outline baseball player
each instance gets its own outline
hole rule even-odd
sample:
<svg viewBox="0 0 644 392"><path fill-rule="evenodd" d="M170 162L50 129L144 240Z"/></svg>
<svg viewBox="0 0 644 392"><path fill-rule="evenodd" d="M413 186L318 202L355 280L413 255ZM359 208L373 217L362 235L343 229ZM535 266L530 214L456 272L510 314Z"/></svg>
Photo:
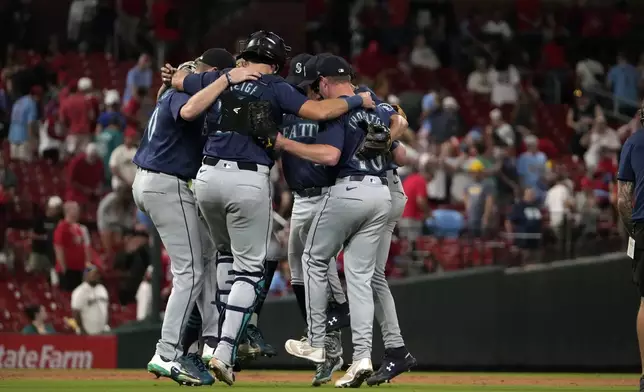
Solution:
<svg viewBox="0 0 644 392"><path fill-rule="evenodd" d="M385 270L394 229L401 217L407 200L401 181L398 175L396 162L392 161L388 164L386 172L392 205L387 218L387 222L378 246L376 264L372 281L375 305L375 317L380 327L383 338L385 350L385 355L378 370L365 381L370 386L382 384L409 370L416 365L416 360L407 350L402 337L398 320L395 303L385 276ZM392 107L399 115L392 115L392 120L397 119L396 127L404 131L408 125L404 111L399 107ZM381 100L368 88L364 86L358 86L355 91L360 92L367 91L371 93L378 107L390 106ZM397 161L401 162L404 158L404 146L397 149ZM394 133L394 125L392 125L392 136Z"/></svg>
<svg viewBox="0 0 644 392"><path fill-rule="evenodd" d="M358 107L375 107L369 94L321 101L308 100L276 74L283 65L289 49L280 37L272 32L260 31L251 35L245 48L240 55L245 62L243 68L254 72L261 77L231 87L217 100L218 79L229 78L232 71L215 72L193 75L178 70L172 77L172 86L193 94L189 103L203 112L217 101L215 106L220 114L215 121L208 121L209 133L204 150L203 164L196 177L195 190L200 209L203 213L213 241L218 247L218 268L222 259L232 260L231 274L234 281L225 304L225 312L220 316L221 338L208 363L218 379L230 385L234 383L233 365L237 355L237 347L255 306L258 295L264 288L264 265L271 228L272 216L269 171L274 162L270 149L276 135L260 135L271 137L259 139L253 121L253 112L264 120L267 106L272 113L270 119L279 125L285 112L318 121L332 119ZM204 355L209 347L205 344Z"/></svg>
<svg viewBox="0 0 644 392"><path fill-rule="evenodd" d="M202 243L201 233L208 233L201 229L194 196L189 187L199 168L199 160L204 141L203 133L203 116L196 114L188 102L189 96L174 89L168 89L160 94L156 107L150 118L139 148L133 160L138 167L133 187L133 195L136 204L153 222L170 257L173 277L173 289L168 301L160 338L154 356L148 364L148 371L158 376L171 377L182 384L197 385L210 385L215 381L197 356L184 356L181 344L181 334L203 286L204 262ZM185 63L181 68L183 72L203 72L218 67L228 67L235 62L231 54L222 49L211 49L195 62ZM254 73L239 68L223 79L221 91L231 82L239 82L254 78ZM207 309L202 309L202 314L208 314Z"/></svg>
<svg viewBox="0 0 644 392"><path fill-rule="evenodd" d="M391 197L387 184L384 153L389 151L389 142L382 145L381 155L368 158L362 147L365 138L364 129L373 128L383 132L390 123L394 110L383 106L373 110L355 109L334 121L325 124L325 129L318 134L317 144L307 145L278 136L276 147L287 152L318 163L334 166L336 181L325 197L321 208L317 213L308 235L303 257L303 269L309 326L309 341L288 340L284 348L292 355L319 363L325 363L325 341L326 275L329 260L337 254L344 245L345 265L354 349L353 362L344 376L335 383L336 387L358 387L373 371L371 357L374 304L371 280L374 271L378 245L391 207ZM317 67L319 93L325 98L355 95L351 82L352 68L343 58L332 56L321 60Z"/></svg>
<svg viewBox="0 0 644 392"><path fill-rule="evenodd" d="M310 226L330 186L332 186L335 179L331 169L285 152L282 156L282 167L286 181L294 195L288 249L288 258L291 275L291 286L295 295L303 320L307 322L305 290L302 272L302 256ZM312 382L314 386L319 386L331 380L332 373L341 368L343 364L340 328L349 324L348 305L341 283L334 257L329 264L328 272L329 294L329 302L334 303L333 311L328 314L326 343L326 362L317 366L316 373ZM315 78L306 78L307 72L312 75L315 71L314 67L318 57L305 53L293 57L291 61L287 81L302 91L311 99L319 99L319 95L309 88ZM308 144L316 143L319 127L317 122L300 118L286 113L281 128L281 133L287 138Z"/></svg>

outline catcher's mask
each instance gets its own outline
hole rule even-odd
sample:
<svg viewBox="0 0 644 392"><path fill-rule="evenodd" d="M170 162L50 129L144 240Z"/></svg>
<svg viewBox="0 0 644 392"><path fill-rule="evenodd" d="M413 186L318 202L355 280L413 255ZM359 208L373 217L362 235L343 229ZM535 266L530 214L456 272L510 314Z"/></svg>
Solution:
<svg viewBox="0 0 644 392"><path fill-rule="evenodd" d="M242 59L254 62L275 65L277 74L283 68L291 48L285 44L282 38L275 33L261 30L250 35L247 41L240 42L240 53L236 59Z"/></svg>

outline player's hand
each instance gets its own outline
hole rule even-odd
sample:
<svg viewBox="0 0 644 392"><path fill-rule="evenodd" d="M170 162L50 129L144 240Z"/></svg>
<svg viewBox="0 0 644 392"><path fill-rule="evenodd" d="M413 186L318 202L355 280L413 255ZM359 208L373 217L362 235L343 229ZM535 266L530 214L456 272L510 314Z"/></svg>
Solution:
<svg viewBox="0 0 644 392"><path fill-rule="evenodd" d="M284 145L284 141L285 139L280 132L278 132L275 140L275 144L274 149L277 150L282 150Z"/></svg>
<svg viewBox="0 0 644 392"><path fill-rule="evenodd" d="M171 85L172 77L176 71L176 68L167 63L166 62L165 66L161 67L160 72L161 70L161 77L163 82L166 86L170 86Z"/></svg>
<svg viewBox="0 0 644 392"><path fill-rule="evenodd" d="M362 106L367 109L375 109L376 106L371 95L371 93L367 92L362 92L358 94L362 97L363 102Z"/></svg>
<svg viewBox="0 0 644 392"><path fill-rule="evenodd" d="M261 73L252 70L248 68L241 67L239 68L235 68L228 71L228 75L232 84L237 84L245 81L252 80L256 80L261 77Z"/></svg>

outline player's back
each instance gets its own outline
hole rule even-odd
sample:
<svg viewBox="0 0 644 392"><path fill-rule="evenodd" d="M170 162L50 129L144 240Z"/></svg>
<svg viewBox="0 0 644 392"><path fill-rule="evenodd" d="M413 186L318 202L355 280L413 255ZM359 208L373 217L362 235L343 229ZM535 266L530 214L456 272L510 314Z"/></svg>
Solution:
<svg viewBox="0 0 644 392"><path fill-rule="evenodd" d="M282 169L287 183L292 191L297 191L309 188L313 188L324 187L332 185L333 177L327 167L301 158L283 151L282 158ZM318 132L320 128L319 124L315 121L304 119L295 115L285 114L280 129L283 136L289 139L308 144L315 144L317 140Z"/></svg>
<svg viewBox="0 0 644 392"><path fill-rule="evenodd" d="M203 133L204 121L202 116L191 122L184 121L180 115L180 111L191 96L170 88L160 97L147 125L139 147L133 161L138 166L144 169L152 170L185 178L194 178L201 164L201 153L205 140Z"/></svg>
<svg viewBox="0 0 644 392"><path fill-rule="evenodd" d="M265 101L270 102L275 123L281 125L283 113L297 113L307 98L298 92L282 78L276 75L263 75L260 79L253 81L246 81L227 88L220 96L214 105L216 110L219 114L217 119L208 119L209 134L203 153L207 156L239 162L254 163L271 167L274 161L264 147L257 143L252 136L247 136L252 132L244 106L252 102ZM216 80L223 73L217 72L209 72L201 75L187 76L183 86L190 93L195 93Z"/></svg>
<svg viewBox="0 0 644 392"><path fill-rule="evenodd" d="M369 124L389 126L391 116L395 113L390 105L378 105L375 110L361 109L355 109L344 115L339 119L345 131L344 143L341 153L340 159L335 169L338 178L356 175L370 175L382 177L388 168L389 162L385 156L381 156L367 161L358 159L355 155L365 136L365 131L361 128L360 124L363 120Z"/></svg>

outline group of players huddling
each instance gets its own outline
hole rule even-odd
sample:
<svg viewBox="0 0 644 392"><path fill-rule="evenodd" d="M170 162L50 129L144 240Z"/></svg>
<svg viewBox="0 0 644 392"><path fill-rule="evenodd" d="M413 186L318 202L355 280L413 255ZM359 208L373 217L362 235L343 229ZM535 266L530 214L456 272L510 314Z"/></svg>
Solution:
<svg viewBox="0 0 644 392"><path fill-rule="evenodd" d="M352 327L353 359L345 375L335 382L335 387L358 387L364 382L377 386L412 368L417 363L406 348L401 335L394 302L384 274L392 233L407 200L395 169L405 160L405 149L395 141L408 126L403 110L383 102L367 87L352 85L353 69L343 58L329 54L299 54L292 59L287 80L277 76L291 50L277 34L260 30L251 35L237 59L223 49L210 49L197 59L174 68L168 64L161 71L164 84L133 162L139 167L133 188L136 205L151 218L171 259L173 290L169 299L156 352L148 364L148 371L159 377L169 377L183 385L213 385L215 378L231 386L242 363L260 355L275 356L277 351L266 343L256 324L277 264L268 258L267 251L271 233L272 217L269 171L280 153L284 176L294 195L288 252L293 291L307 329L307 338L286 341L285 350L290 354L317 364L312 384L317 387L331 380L332 373L343 367L341 329ZM381 367L374 373L371 356L374 317L382 330L385 352ZM343 292L334 258L343 249L348 295ZM188 352L198 338L200 342L200 354Z"/></svg>

